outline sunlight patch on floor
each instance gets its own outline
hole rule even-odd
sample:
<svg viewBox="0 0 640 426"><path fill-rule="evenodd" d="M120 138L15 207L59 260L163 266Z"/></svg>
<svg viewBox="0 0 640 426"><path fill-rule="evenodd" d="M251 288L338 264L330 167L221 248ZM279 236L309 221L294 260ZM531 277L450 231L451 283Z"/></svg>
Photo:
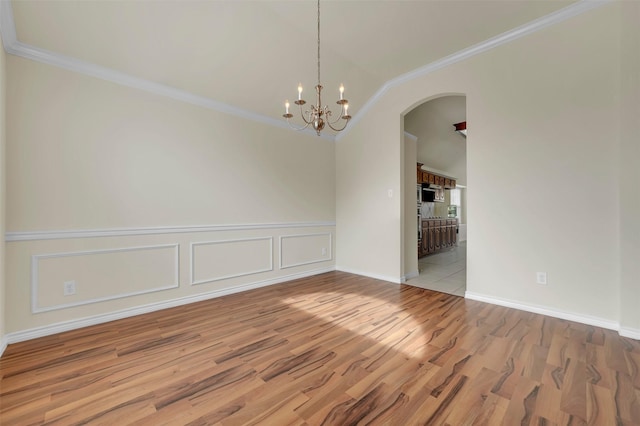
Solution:
<svg viewBox="0 0 640 426"><path fill-rule="evenodd" d="M283 302L297 309L302 310L335 326L342 328L350 332L372 339L372 347L366 350L369 354L380 350L395 350L401 352L409 358L422 356L430 337L423 332L421 324L414 320L406 306L397 305L397 310L392 317L380 318L378 312L383 306L386 311L393 302L367 296L358 296L361 300L354 309L353 295L349 295L349 302L341 303L345 298L343 293L336 292L325 292L321 293L305 294L304 300L297 300L293 298L285 298Z"/></svg>

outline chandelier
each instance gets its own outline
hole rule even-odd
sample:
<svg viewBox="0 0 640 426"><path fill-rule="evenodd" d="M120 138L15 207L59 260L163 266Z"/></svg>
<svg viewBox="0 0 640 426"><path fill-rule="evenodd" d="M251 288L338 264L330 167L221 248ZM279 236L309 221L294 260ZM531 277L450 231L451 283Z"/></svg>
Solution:
<svg viewBox="0 0 640 426"><path fill-rule="evenodd" d="M311 125L319 137L326 124L327 126L337 132L341 131L345 129L351 117L348 113L349 103L344 97L344 86L340 85L339 89L340 97L336 103L340 106L340 111L337 118L332 121L333 114L327 105L322 106L321 95L323 87L320 82L320 0L317 1L317 68L318 82L315 87L316 91L316 104L309 107L311 108L303 111L303 106L306 102L302 97L302 93L303 89L301 84L298 85L298 98L294 103L299 106L301 117L305 126L299 127L291 124L290 119L294 116L289 111L290 106L289 101L285 101L285 113L283 115L290 127L296 130L305 130ZM344 124L341 128L337 124L340 120L344 120Z"/></svg>

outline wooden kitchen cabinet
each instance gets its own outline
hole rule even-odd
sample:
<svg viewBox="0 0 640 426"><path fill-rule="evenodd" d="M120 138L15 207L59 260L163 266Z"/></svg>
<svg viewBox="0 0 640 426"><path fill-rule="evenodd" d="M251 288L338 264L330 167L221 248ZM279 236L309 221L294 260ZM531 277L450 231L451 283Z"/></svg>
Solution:
<svg viewBox="0 0 640 426"><path fill-rule="evenodd" d="M420 184L426 183L424 184L438 185L445 189L452 189L456 187L456 180L451 178L444 177L422 169L423 163L417 163L417 183Z"/></svg>
<svg viewBox="0 0 640 426"><path fill-rule="evenodd" d="M442 231L442 235L441 248L446 248L451 246L450 230L446 220L444 220L441 227Z"/></svg>
<svg viewBox="0 0 640 426"><path fill-rule="evenodd" d="M457 219L423 219L421 224L422 230L422 237L418 249L418 257L422 257L457 245L457 229L458 223Z"/></svg>
<svg viewBox="0 0 640 426"><path fill-rule="evenodd" d="M419 250L419 257L423 257L429 253L429 248L428 227L429 223L427 221L423 221L422 224L422 237L421 244Z"/></svg>
<svg viewBox="0 0 640 426"><path fill-rule="evenodd" d="M451 237L450 236L451 241L451 245L454 246L457 244L457 219L448 219L448 225L450 229Z"/></svg>

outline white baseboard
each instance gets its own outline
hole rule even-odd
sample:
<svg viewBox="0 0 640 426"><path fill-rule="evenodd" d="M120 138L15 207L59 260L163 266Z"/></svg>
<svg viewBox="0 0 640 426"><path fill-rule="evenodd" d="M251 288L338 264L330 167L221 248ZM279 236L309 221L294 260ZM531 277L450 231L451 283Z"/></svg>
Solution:
<svg viewBox="0 0 640 426"><path fill-rule="evenodd" d="M405 283L407 280L418 277L419 275L419 271L417 270L413 271L412 271L406 274L402 277L402 283Z"/></svg>
<svg viewBox="0 0 640 426"><path fill-rule="evenodd" d="M1 339L0 337L0 357L1 357L6 349L8 344L6 335L3 335Z"/></svg>
<svg viewBox="0 0 640 426"><path fill-rule="evenodd" d="M258 288L333 271L336 268L331 267L302 272L232 287L161 302L149 304L104 314L68 321L16 332L9 333L2 338L0 347L3 351L7 344L15 343L94 325L147 313L206 300L231 294Z"/></svg>
<svg viewBox="0 0 640 426"><path fill-rule="evenodd" d="M636 329L625 327L621 327L618 332L619 332L620 336L629 338L637 340L640 340L640 329Z"/></svg>
<svg viewBox="0 0 640 426"><path fill-rule="evenodd" d="M520 310L576 322L608 329L619 331L620 327L618 322L596 317L551 309L545 307L523 303L519 302L471 292L467 291L465 294L465 298L469 299Z"/></svg>
<svg viewBox="0 0 640 426"><path fill-rule="evenodd" d="M368 272L337 266L336 266L335 270L354 274L364 276L371 278L380 280L387 281L397 284L401 284L404 277L396 277L376 274L372 274Z"/></svg>
<svg viewBox="0 0 640 426"><path fill-rule="evenodd" d="M354 271L347 268L331 267L293 274L243 285L156 303L94 316L6 334L0 338L0 357L4 353L8 344L15 343L116 320L214 298L289 281L329 272L336 270L351 273L400 284L400 280L396 278ZM617 322L595 317L554 310L547 308L470 292L465 292L465 298L478 301L558 318L618 331L621 336L640 340L640 330L631 328L621 328ZM411 273L402 278L411 278Z"/></svg>

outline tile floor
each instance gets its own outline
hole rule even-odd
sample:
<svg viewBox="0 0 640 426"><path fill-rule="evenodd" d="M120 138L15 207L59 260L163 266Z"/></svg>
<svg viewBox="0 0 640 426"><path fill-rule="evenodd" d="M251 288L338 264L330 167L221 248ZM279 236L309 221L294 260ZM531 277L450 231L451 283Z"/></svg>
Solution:
<svg viewBox="0 0 640 426"><path fill-rule="evenodd" d="M419 276L411 279L407 280L406 284L427 289L464 297L466 286L466 241L464 242L459 242L457 246L448 250L438 253L426 256L418 260Z"/></svg>

